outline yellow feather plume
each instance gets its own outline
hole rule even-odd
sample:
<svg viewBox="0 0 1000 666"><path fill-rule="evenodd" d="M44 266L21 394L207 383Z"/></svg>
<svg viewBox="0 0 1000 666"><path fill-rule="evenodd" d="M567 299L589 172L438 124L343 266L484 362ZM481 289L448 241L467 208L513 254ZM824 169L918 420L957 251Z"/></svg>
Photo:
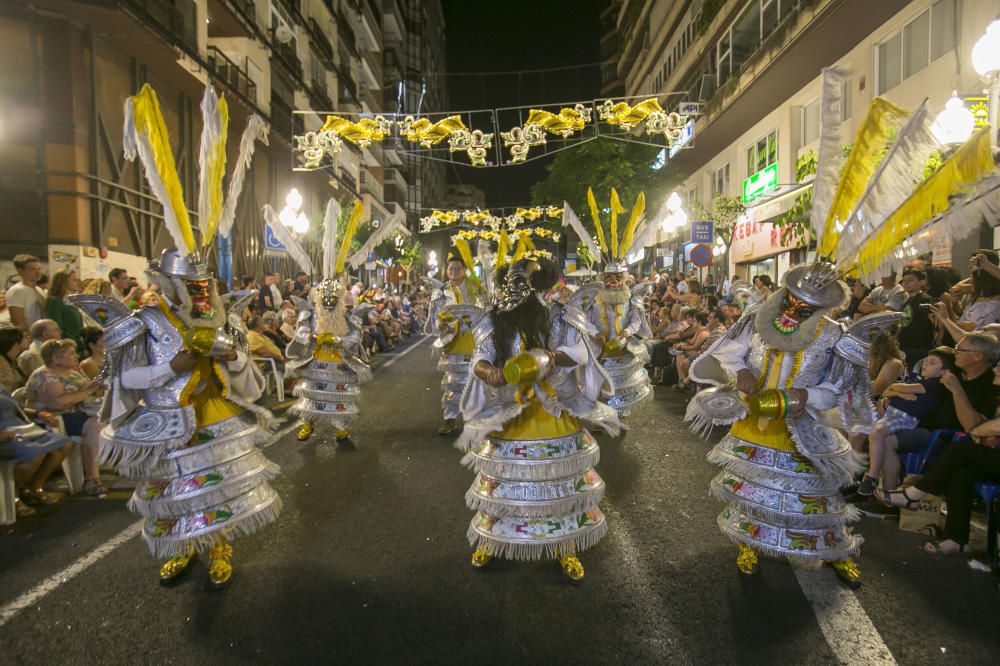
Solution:
<svg viewBox="0 0 1000 666"><path fill-rule="evenodd" d="M528 250L527 244L529 240L526 234L521 234L511 263L515 263L521 259Z"/></svg>
<svg viewBox="0 0 1000 666"><path fill-rule="evenodd" d="M622 248L622 253L628 253L633 243L634 237L634 233L643 214L645 209L645 196L643 192L640 192L632 209L621 244Z"/></svg>
<svg viewBox="0 0 1000 666"><path fill-rule="evenodd" d="M350 247L360 221L364 214L364 206L361 200L355 200L354 204L341 245L338 252L334 268L336 274L343 271L345 267L347 257L350 251Z"/></svg>
<svg viewBox="0 0 1000 666"><path fill-rule="evenodd" d="M603 229L601 223L595 198L591 188L588 188L587 198L592 217L594 221L598 243L602 251L606 253L608 252L608 247L604 237Z"/></svg>
<svg viewBox="0 0 1000 666"><path fill-rule="evenodd" d="M466 267L471 272L474 268L474 260L468 242L462 238L454 238L454 244Z"/></svg>
<svg viewBox="0 0 1000 666"><path fill-rule="evenodd" d="M507 264L507 255L509 251L510 240L506 229L503 229L500 234L495 264L497 269Z"/></svg>

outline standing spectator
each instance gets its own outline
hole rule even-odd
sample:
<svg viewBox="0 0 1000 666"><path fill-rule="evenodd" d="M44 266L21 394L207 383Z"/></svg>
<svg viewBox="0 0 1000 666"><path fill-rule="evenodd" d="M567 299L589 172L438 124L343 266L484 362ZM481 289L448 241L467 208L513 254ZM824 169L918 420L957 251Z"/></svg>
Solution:
<svg viewBox="0 0 1000 666"><path fill-rule="evenodd" d="M78 293L80 289L80 281L75 270L65 268L58 271L53 275L52 282L46 301L44 315L58 325L64 339L72 340L77 346L78 354L85 352L82 337L83 319L80 310L64 301L66 295Z"/></svg>
<svg viewBox="0 0 1000 666"><path fill-rule="evenodd" d="M271 294L272 310L276 311L280 308L283 301L283 298L280 287L281 280L278 273L272 273L268 275L267 282Z"/></svg>
<svg viewBox="0 0 1000 666"><path fill-rule="evenodd" d="M35 322L30 328L31 341L27 349L18 357L18 364L23 373L29 377L35 370L43 365L41 354L41 348L46 341L60 339L62 335L58 325L51 319L42 319Z"/></svg>
<svg viewBox="0 0 1000 666"><path fill-rule="evenodd" d="M41 353L44 365L30 375L27 385L27 403L38 410L46 410L62 417L67 435L84 437L83 454L85 478L83 493L93 496L102 496L107 492L100 482L98 463L100 426L95 415L98 406L94 404L94 394L103 389L103 381L89 378L79 370L76 349L72 342L67 340L49 340L42 346Z"/></svg>
<svg viewBox="0 0 1000 666"><path fill-rule="evenodd" d="M255 278L251 276L243 276L241 279L242 290L247 291L258 289L257 282Z"/></svg>
<svg viewBox="0 0 1000 666"><path fill-rule="evenodd" d="M80 364L80 368L88 377L92 379L98 376L103 367L105 360L105 345L104 332L101 328L94 326L88 326L83 329L82 336L85 347L87 351L87 357Z"/></svg>
<svg viewBox="0 0 1000 666"><path fill-rule="evenodd" d="M0 326L10 324L10 312L7 306L6 297L6 292L0 290Z"/></svg>
<svg viewBox="0 0 1000 666"><path fill-rule="evenodd" d="M0 387L11 393L26 384L28 376L20 368L17 361L19 355L27 349L29 344L29 336L19 328L7 325L0 327Z"/></svg>
<svg viewBox="0 0 1000 666"><path fill-rule="evenodd" d="M926 274L922 269L908 268L903 271L900 283L907 297L901 311L903 315L897 337L900 348L904 355L907 368L911 368L917 362L924 358L934 344L936 333L930 309L933 300L926 292Z"/></svg>
<svg viewBox="0 0 1000 666"><path fill-rule="evenodd" d="M893 272L881 279L881 284L873 289L858 307L858 313L866 315L884 311L900 311L906 299L906 295L901 285L896 284L896 273Z"/></svg>
<svg viewBox="0 0 1000 666"><path fill-rule="evenodd" d="M10 315L11 324L27 332L33 323L42 318L43 306L46 298L45 292L37 285L42 276L40 260L36 257L25 253L14 256L13 263L20 276L20 280L6 291L6 300Z"/></svg>
<svg viewBox="0 0 1000 666"><path fill-rule="evenodd" d="M109 273L109 279L111 287L111 295L114 299L125 302L133 287L130 278L126 269L120 268L114 268Z"/></svg>
<svg viewBox="0 0 1000 666"><path fill-rule="evenodd" d="M258 293L258 299L257 312L260 313L274 310L274 306L271 292L269 288L269 284L270 276L265 276L261 287Z"/></svg>

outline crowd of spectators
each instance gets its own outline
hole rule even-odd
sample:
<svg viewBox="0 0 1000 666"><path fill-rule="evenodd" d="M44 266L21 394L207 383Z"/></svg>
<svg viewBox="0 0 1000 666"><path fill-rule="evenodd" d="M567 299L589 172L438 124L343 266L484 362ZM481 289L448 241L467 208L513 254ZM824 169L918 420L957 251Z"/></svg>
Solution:
<svg viewBox="0 0 1000 666"><path fill-rule="evenodd" d="M100 498L107 493L99 467L100 402L106 388L104 335L103 328L66 300L66 296L78 293L100 294L120 301L132 309L157 305L160 297L155 285L142 286L123 268L112 269L106 278L81 279L78 272L68 267L55 272L50 280L44 279L39 258L20 254L13 259L19 279L5 291L0 290L0 458L14 461L17 517L34 515L37 506L59 503L59 494L45 491L45 484L74 446L79 446L84 470L83 493ZM249 348L254 359L267 371L272 361L280 373L285 369L285 349L295 333L303 309L308 307L312 285L305 272L284 280L275 272L261 278L243 277L231 298L238 298L245 289L259 292L241 315L247 326ZM397 343L420 331L427 314L430 293L425 286L399 291L389 285L369 286L355 280L344 292L345 307L359 316L365 352L371 355L391 351Z"/></svg>

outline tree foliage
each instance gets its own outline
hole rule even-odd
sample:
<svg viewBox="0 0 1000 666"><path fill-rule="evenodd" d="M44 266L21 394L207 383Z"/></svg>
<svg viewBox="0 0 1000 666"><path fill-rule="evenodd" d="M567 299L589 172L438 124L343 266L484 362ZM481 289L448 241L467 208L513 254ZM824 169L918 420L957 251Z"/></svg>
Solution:
<svg viewBox="0 0 1000 666"><path fill-rule="evenodd" d="M566 200L589 230L594 229L587 201L587 188L592 188L599 206L605 209L608 205L612 186L617 190L623 205L629 210L640 192L645 192L647 218L658 209L664 198L671 180L672 171L668 165L659 170L653 168L661 148L606 139L596 139L558 153L550 164L546 165L547 177L532 187L532 202L537 205L560 205Z"/></svg>
<svg viewBox="0 0 1000 666"><path fill-rule="evenodd" d="M699 200L690 203L695 220L712 220L715 233L727 240L731 237L732 230L738 217L747 210L740 198L719 195L714 198L710 207L705 207Z"/></svg>
<svg viewBox="0 0 1000 666"><path fill-rule="evenodd" d="M808 237L812 207L812 199L813 189L809 188L808 190L797 196L793 206L784 214L775 221L775 226L780 230L782 243L794 242L799 246L805 245L808 241ZM801 182L817 172L817 154L811 150L797 159L796 166L797 182Z"/></svg>

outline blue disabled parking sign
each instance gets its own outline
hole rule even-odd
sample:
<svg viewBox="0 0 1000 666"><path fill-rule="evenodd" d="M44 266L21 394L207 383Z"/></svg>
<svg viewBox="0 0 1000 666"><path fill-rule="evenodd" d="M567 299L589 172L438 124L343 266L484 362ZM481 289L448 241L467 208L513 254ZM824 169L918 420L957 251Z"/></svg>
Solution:
<svg viewBox="0 0 1000 666"><path fill-rule="evenodd" d="M265 234L264 238L265 246L265 252L283 253L287 251L287 249L275 236L271 228L265 225Z"/></svg>

